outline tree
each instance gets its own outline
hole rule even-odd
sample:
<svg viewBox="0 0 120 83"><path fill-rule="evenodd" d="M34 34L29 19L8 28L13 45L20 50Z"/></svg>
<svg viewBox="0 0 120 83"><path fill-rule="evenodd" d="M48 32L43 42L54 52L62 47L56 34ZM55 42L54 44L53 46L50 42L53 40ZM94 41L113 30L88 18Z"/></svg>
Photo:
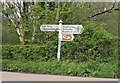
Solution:
<svg viewBox="0 0 120 83"><path fill-rule="evenodd" d="M108 31L113 32L113 27L115 27L117 31L117 23L115 17L112 17L118 14L116 13L120 11L120 10L117 5L119 4L115 2L113 3L97 3L91 2L93 3L87 2L82 2L84 3L78 2L59 2L61 1L55 2L26 2L18 1L16 2L8 2L2 3L3 9L3 13L5 17L7 17L12 24L11 26L15 27L16 30L18 35L19 35L19 39L21 44L28 44L36 42L44 41L45 38L45 41L49 40L49 38L53 38L54 33L44 32L45 34L43 35L43 32L40 32L38 28L43 24L54 24L58 23L58 20L62 19L64 23L67 24L81 24L81 22L84 26L84 22L88 21L88 20L98 24L99 25L104 25ZM45 37L43 39L39 38L39 36L43 36ZM116 24L114 25L110 25L111 23L110 22L113 22ZM109 22L108 19L111 21ZM110 19L111 17L112 19L112 20ZM116 33L115 31L114 33Z"/></svg>
<svg viewBox="0 0 120 83"><path fill-rule="evenodd" d="M16 30L18 35L19 35L19 39L21 44L25 44L25 34L24 27L25 29L24 24L27 28L28 25L28 22L26 22L30 19L28 18L29 16L28 15L30 10L30 6L33 4L29 2L23 2L19 1L21 2L3 2L2 4L3 8L3 12L4 16L6 16L12 24L13 26L13 28L14 26Z"/></svg>

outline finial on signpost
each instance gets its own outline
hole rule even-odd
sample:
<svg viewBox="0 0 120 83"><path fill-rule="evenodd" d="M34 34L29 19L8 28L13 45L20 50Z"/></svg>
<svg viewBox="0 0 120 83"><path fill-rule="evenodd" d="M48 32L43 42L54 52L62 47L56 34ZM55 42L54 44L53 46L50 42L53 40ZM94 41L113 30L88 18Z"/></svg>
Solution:
<svg viewBox="0 0 120 83"><path fill-rule="evenodd" d="M63 23L62 19L61 21L60 19L59 23Z"/></svg>

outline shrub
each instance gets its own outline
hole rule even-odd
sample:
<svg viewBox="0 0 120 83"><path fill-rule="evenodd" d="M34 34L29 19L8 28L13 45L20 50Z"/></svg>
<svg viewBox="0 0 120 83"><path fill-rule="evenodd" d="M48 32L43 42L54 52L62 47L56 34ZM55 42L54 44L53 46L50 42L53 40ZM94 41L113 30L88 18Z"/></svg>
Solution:
<svg viewBox="0 0 120 83"><path fill-rule="evenodd" d="M41 60L46 60L54 58L52 59L54 59L56 55L55 51L54 53L53 51L51 55L51 51L55 50L53 49L55 48L51 47L50 48L46 46L31 45L3 45L2 47L2 51L3 59L17 59L15 60L19 59L17 60L21 59L32 60L32 61Z"/></svg>
<svg viewBox="0 0 120 83"><path fill-rule="evenodd" d="M106 60L111 59L115 59L118 55L118 41L117 37L115 37L106 31L104 30L102 26L97 26L91 23L87 22L88 23L84 25L84 29L83 33L79 35L75 35L75 40L70 42L63 42L62 45L61 55L72 60L74 59L79 62L80 61L86 61L90 59L97 60L100 58Z"/></svg>

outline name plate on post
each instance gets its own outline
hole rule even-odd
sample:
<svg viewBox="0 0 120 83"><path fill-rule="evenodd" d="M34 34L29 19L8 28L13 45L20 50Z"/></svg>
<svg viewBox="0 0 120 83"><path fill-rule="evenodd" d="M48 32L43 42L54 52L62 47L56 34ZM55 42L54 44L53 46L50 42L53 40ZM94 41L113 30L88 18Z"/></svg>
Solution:
<svg viewBox="0 0 120 83"><path fill-rule="evenodd" d="M62 25L62 28L61 33L64 34L81 34L83 30L83 26L81 25Z"/></svg>
<svg viewBox="0 0 120 83"><path fill-rule="evenodd" d="M62 39L60 40L65 41L73 41L74 37L74 35L72 34L62 34Z"/></svg>
<svg viewBox="0 0 120 83"><path fill-rule="evenodd" d="M59 25L41 25L40 29L42 30L40 31L59 31L60 30Z"/></svg>

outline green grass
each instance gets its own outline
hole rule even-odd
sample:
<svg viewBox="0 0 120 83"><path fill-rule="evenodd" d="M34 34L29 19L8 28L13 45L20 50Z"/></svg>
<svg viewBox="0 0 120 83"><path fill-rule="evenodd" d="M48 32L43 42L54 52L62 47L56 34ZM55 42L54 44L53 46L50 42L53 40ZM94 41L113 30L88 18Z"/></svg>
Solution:
<svg viewBox="0 0 120 83"><path fill-rule="evenodd" d="M17 60L13 60L9 59L5 60L5 58L2 62L2 69L3 71L20 72L33 73L46 74L63 75L77 76L90 77L96 77L113 78L117 78L117 64L114 62L105 63L101 63L96 61L90 61L79 63L75 63L68 61L46 61L48 62L42 61L33 61L21 60L23 61Z"/></svg>

